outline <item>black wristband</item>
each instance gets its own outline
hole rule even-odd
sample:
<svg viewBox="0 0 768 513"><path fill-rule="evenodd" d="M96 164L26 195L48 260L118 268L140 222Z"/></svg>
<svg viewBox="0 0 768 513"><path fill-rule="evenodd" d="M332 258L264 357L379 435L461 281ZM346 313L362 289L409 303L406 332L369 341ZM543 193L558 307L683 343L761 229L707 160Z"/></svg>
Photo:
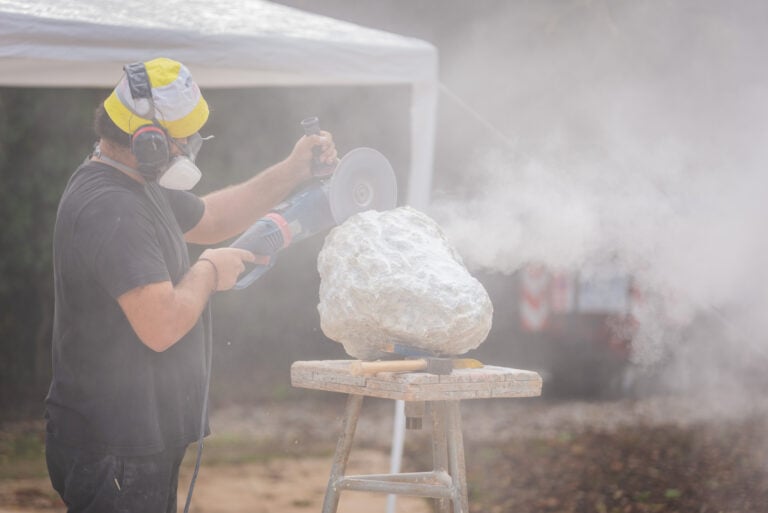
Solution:
<svg viewBox="0 0 768 513"><path fill-rule="evenodd" d="M214 284L213 291L211 292L216 292L218 289L218 271L217 267L214 262L210 259L205 257L201 257L197 259L199 260L197 261L205 261L211 264L212 267L214 272Z"/></svg>

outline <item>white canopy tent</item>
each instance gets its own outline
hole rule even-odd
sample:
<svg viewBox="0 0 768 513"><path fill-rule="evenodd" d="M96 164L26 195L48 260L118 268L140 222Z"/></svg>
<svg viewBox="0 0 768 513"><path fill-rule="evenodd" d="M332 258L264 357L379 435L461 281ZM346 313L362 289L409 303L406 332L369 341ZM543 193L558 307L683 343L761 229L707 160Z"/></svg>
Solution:
<svg viewBox="0 0 768 513"><path fill-rule="evenodd" d="M412 88L411 117L411 165L405 202L417 208L426 208L430 197L434 142L437 87L437 49L427 42L367 28L260 0L230 0L226 2L194 0L0 0L0 86L99 87L112 88L117 80L116 72L126 63L161 56L171 57L187 64L201 88L264 86L410 84Z"/></svg>

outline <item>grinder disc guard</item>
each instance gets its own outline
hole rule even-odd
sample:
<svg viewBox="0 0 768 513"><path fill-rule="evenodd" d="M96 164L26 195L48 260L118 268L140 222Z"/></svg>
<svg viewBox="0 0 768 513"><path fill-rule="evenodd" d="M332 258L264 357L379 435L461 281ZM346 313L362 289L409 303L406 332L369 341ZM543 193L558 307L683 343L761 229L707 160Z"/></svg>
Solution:
<svg viewBox="0 0 768 513"><path fill-rule="evenodd" d="M328 191L328 198L332 215L336 224L340 224L353 215L368 210L388 210L396 207L397 201L397 186L395 174L391 165L384 155L372 148L361 147L350 151L340 161L330 180Z"/></svg>

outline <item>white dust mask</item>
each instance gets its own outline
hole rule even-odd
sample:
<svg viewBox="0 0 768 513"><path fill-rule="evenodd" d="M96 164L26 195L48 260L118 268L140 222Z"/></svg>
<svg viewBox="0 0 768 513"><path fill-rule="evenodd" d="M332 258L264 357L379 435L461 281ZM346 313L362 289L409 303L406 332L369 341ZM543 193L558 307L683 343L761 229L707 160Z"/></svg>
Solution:
<svg viewBox="0 0 768 513"><path fill-rule="evenodd" d="M161 173L157 181L159 185L167 189L178 190L190 190L198 183L201 178L201 172L194 162L202 146L203 142L212 138L214 136L202 137L199 133L195 133L187 138L187 142L183 144L177 141L177 145L181 148L185 155L175 157L171 160L167 169Z"/></svg>
<svg viewBox="0 0 768 513"><path fill-rule="evenodd" d="M198 183L201 178L202 174L200 170L190 158L186 156L175 156L170 162L168 168L161 173L157 180L158 184L166 189L186 191L190 190Z"/></svg>

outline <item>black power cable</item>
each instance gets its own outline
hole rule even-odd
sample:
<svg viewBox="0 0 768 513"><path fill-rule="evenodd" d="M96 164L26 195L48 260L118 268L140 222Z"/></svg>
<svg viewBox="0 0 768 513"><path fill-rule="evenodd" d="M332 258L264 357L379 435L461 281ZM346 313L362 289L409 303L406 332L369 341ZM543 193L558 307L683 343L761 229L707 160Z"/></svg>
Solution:
<svg viewBox="0 0 768 513"><path fill-rule="evenodd" d="M201 416L200 435L198 441L198 447L194 471L190 482L184 509L184 513L188 513L193 493L201 462L203 448L208 407L209 390L211 377L212 361L212 328L210 299L204 312L204 317L203 321L205 326L206 364L206 377Z"/></svg>

